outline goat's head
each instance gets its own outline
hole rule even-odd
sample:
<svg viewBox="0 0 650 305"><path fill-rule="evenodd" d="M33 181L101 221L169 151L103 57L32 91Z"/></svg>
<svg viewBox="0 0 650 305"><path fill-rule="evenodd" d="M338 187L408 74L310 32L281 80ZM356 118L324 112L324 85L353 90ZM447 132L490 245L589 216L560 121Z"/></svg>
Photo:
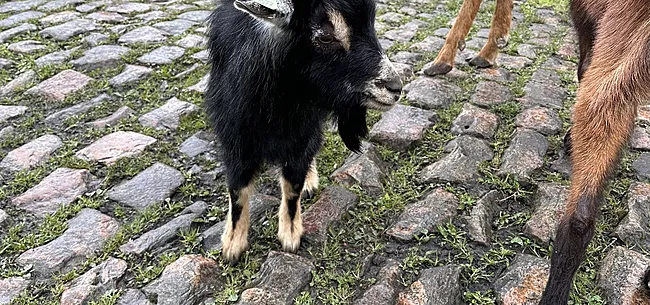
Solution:
<svg viewBox="0 0 650 305"><path fill-rule="evenodd" d="M354 151L359 151L361 138L367 134L365 118L367 108L383 111L389 110L397 101L398 95L394 93L402 90L402 81L385 54L376 36L374 27L375 13L375 0L292 0L235 0L234 6L251 15L268 27L273 27L299 47L301 54L290 54L289 61L295 60L304 63L304 75L315 91L318 100L325 103L331 107L338 120L339 133L347 147ZM299 90L307 88L295 88Z"/></svg>

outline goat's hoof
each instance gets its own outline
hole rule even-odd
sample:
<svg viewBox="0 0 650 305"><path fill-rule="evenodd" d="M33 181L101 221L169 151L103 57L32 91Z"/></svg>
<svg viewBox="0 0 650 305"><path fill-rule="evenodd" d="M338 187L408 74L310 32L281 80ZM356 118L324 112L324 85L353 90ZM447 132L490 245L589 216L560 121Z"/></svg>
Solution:
<svg viewBox="0 0 650 305"><path fill-rule="evenodd" d="M497 48L501 49L505 48L508 44L509 40L508 37L502 37L497 39L496 40L496 44Z"/></svg>
<svg viewBox="0 0 650 305"><path fill-rule="evenodd" d="M429 67L423 70L423 73L428 76L444 75L445 74L449 73L453 68L453 66L445 63L434 63Z"/></svg>
<svg viewBox="0 0 650 305"><path fill-rule="evenodd" d="M464 40L460 40L457 45L458 50L463 51L464 51L466 46L466 42Z"/></svg>
<svg viewBox="0 0 650 305"><path fill-rule="evenodd" d="M310 199L314 198L315 194L316 194L316 190L306 189L302 191L301 199Z"/></svg>
<svg viewBox="0 0 650 305"><path fill-rule="evenodd" d="M231 241L229 242L222 243L223 246L222 251L222 258L232 266L237 265L241 256L248 247L247 241L236 243L238 242Z"/></svg>
<svg viewBox="0 0 650 305"><path fill-rule="evenodd" d="M302 233L303 233L302 220L297 214L293 221L293 224L288 221L279 223L278 237L281 243L283 250L287 252L296 252L300 246Z"/></svg>
<svg viewBox="0 0 650 305"><path fill-rule="evenodd" d="M470 60L469 59L469 64L472 66L479 68L488 68L493 66L494 65L485 59L479 56L475 56L475 57Z"/></svg>

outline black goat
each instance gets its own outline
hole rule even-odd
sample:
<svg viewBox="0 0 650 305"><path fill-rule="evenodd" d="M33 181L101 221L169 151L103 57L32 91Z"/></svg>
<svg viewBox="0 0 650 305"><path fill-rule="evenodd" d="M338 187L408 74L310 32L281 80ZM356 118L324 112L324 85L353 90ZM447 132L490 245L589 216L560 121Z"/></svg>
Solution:
<svg viewBox="0 0 650 305"><path fill-rule="evenodd" d="M210 17L209 50L212 65L206 98L207 112L223 148L230 203L226 226L222 238L224 258L234 263L248 246L249 210L248 203L253 177L264 162L282 166L281 180L282 202L279 211L278 237L285 251L294 251L299 247L302 231L300 200L303 191L311 192L318 188L318 175L316 170L315 157L321 146L324 123L332 114L338 123L338 131L346 146L353 151L359 151L362 137L367 134L366 117L367 107L384 111L391 108L398 98L388 90L401 91L402 82L383 52L374 30L375 4L373 0L297 0L277 10L268 9L251 0L243 1L224 0Z"/></svg>

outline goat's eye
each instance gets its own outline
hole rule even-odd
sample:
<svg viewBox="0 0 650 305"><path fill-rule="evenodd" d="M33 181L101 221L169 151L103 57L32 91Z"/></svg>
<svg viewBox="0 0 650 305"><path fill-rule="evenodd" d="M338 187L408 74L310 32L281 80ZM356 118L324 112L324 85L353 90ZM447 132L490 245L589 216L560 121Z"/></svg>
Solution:
<svg viewBox="0 0 650 305"><path fill-rule="evenodd" d="M333 42L334 40L334 38L330 35L321 35L323 36L318 36L317 39L320 43L324 44L328 44Z"/></svg>

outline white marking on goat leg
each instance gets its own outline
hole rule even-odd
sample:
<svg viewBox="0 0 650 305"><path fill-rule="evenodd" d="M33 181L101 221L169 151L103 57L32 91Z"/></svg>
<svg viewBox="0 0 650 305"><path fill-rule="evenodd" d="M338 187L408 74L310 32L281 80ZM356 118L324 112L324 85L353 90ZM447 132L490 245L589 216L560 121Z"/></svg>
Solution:
<svg viewBox="0 0 650 305"><path fill-rule="evenodd" d="M247 237L250 224L249 213L249 198L253 191L252 185L249 185L238 192L235 203L234 202L229 193L229 211L226 218L226 224L221 238L222 244L222 256L231 263L237 261L242 253L247 249L248 245ZM232 216L233 204L239 205L241 208L241 214L233 227Z"/></svg>
<svg viewBox="0 0 650 305"><path fill-rule="evenodd" d="M344 18L339 11L334 10L330 9L328 12L329 19L332 24L334 28L335 37L339 40L346 51L350 50L350 30L348 25Z"/></svg>
<svg viewBox="0 0 650 305"><path fill-rule="evenodd" d="M309 171L308 171L303 189L303 191L305 191L312 195L318 190L319 184L319 180L316 162L315 158L310 165Z"/></svg>
<svg viewBox="0 0 650 305"><path fill-rule="evenodd" d="M299 248L303 231L300 201L301 194L296 192L290 182L281 177L280 182L282 193L282 202L280 206L278 216L279 220L278 227L278 237L284 250L290 252L294 252ZM292 220L289 209L290 202L295 202L296 206L296 211Z"/></svg>

